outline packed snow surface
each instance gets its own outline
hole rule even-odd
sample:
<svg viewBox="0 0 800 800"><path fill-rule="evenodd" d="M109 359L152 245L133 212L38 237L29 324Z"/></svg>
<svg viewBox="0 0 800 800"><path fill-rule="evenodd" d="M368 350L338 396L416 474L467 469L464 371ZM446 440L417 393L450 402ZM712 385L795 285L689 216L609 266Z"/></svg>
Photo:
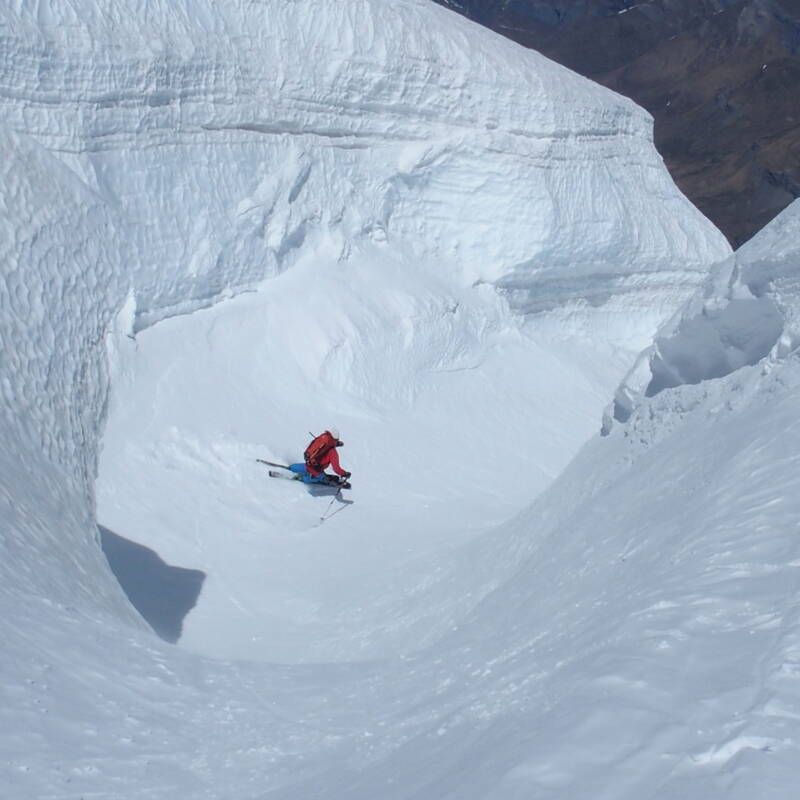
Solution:
<svg viewBox="0 0 800 800"><path fill-rule="evenodd" d="M785 798L793 795L798 753L798 468L798 203L736 255L674 188L651 142L650 118L634 105L437 7L423 2L15 3L0 12L1 362L0 486L2 490L0 780L11 797L406 798ZM176 647L159 639L128 603L99 547L98 523L195 576L201 590ZM332 424L341 428L343 464L355 474L350 506L269 477L255 459L298 459L309 433ZM619 383L602 438L599 418Z"/></svg>

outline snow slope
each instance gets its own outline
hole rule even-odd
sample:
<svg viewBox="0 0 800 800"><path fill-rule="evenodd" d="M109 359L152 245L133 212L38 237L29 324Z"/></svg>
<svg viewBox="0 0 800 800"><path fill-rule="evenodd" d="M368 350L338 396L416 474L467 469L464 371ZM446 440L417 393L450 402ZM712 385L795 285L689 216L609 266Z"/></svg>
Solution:
<svg viewBox="0 0 800 800"><path fill-rule="evenodd" d="M640 630L624 621L644 591L598 606L607 571L588 584L573 578L589 569L583 531L605 531L610 553L647 518L632 510L631 527L595 526L596 505L576 506L573 530L564 496L591 494L607 450L626 437L616 427L529 511L520 511L563 467L590 431L632 354L728 250L721 236L677 193L652 146L649 117L634 105L424 2L105 3L17 2L0 10L0 163L1 517L0 602L3 636L0 745L3 784L13 797L298 797L513 797L548 791L582 797L599 784L622 798L679 786L679 776L664 777L665 752L689 759L695 751L679 728L649 726L650 692L632 699L626 729L647 743L633 769L624 748L597 749L620 727L619 705L601 700L633 685L619 662L642 657ZM94 479L112 372L122 428L109 427L105 453L130 451L133 477L105 466L100 508L153 522L161 556L204 554L209 574L200 603L186 623L186 647L260 659L260 663L207 658L160 642L128 605L97 546ZM325 425L330 417L354 434L345 451L360 467L358 502L325 524L328 542L306 530L319 509L316 499L238 466L261 454L288 455L307 425ZM530 437L514 477L480 472L481 492L436 491L416 476L398 498L370 474L379 457L364 442L401 442L396 463L403 476L417 473L419 452L440 472L466 475L470 466L438 445L465 424L500 470L517 454L520 435ZM740 752L720 718L740 713L739 694L710 707L705 752ZM649 670L643 683L680 711L693 707L713 652L688 677L686 697ZM241 544L280 553L267 574L226 555L238 541L223 525L244 522ZM245 653L243 620L228 614L240 587L219 585L218 575L240 583L262 641ZM727 760L708 757L706 797L722 791ZM752 686L753 650L746 650L733 692ZM790 702L776 689L775 724L789 725ZM322 581L326 556L342 567L351 554L352 570ZM696 442L688 433L674 447L682 470ZM323 386L315 417L295 399ZM620 479L620 506L648 488ZM701 577L676 568L677 596ZM608 682L598 684L594 652L608 657ZM760 685L777 685L781 672L773 658ZM640 579L654 593L663 575L655 568ZM171 492L175 508L148 508ZM170 470L190 477L156 485ZM622 628L617 648L603 625ZM790 736L773 763L793 754ZM267 542L258 544L255 527L264 520ZM693 619L689 604L674 629ZM770 729L766 753L780 750ZM386 567L403 559L402 576ZM192 527L203 511L208 529Z"/></svg>
<svg viewBox="0 0 800 800"><path fill-rule="evenodd" d="M772 350L757 362L639 398L627 421L589 442L552 486L516 519L463 547L453 571L461 573L502 551L510 561L506 577L454 630L427 651L403 660L404 674L395 677L397 693L425 685L415 707L421 715L435 706L442 711L426 732L379 762L345 772L346 797L587 798L790 798L796 793L800 619L798 604L798 481L800 366L794 337L798 302L800 201L712 274L713 293L702 291L682 310L681 352L688 352L699 328L685 322L722 307L747 290L772 301L783 326ZM334 766L291 791L316 798L341 781L343 770ZM415 768L421 761L441 766L439 776ZM767 316L763 327L774 331L774 318ZM741 318L754 334L752 317ZM696 341L700 353L708 332Z"/></svg>
<svg viewBox="0 0 800 800"><path fill-rule="evenodd" d="M798 508L798 394L800 383L797 342L800 203L795 203L713 274L708 284L661 333L650 353L654 379L668 366L678 385L652 387L650 397L638 396L627 421L587 445L549 492L508 531L524 565L464 627L464 649L494 634L496 613L513 609L516 617L509 640L495 650L497 662L522 666L534 662L540 670L531 688L530 737L508 760L516 763L498 785L497 796L585 796L583 786L602 786L599 797L792 797L795 792L794 766L798 756ZM772 348L749 365L733 354L744 335L762 341L772 338ZM742 302L770 305L770 314L742 312ZM728 369L720 367L720 353L728 353ZM513 668L522 684L526 669ZM694 369L685 368L690 353Z"/></svg>
<svg viewBox="0 0 800 800"><path fill-rule="evenodd" d="M598 416L631 356L604 341L588 342L572 334L556 342L512 314L493 288L460 286L396 251L363 251L342 267L316 256L250 294L203 312L167 320L131 339L120 337L110 417L103 442L98 489L98 520L110 530L155 549L169 562L201 569L209 575L197 607L187 619L181 644L214 656L288 661L361 659L416 649L454 624L448 607L474 605L484 590L476 584L469 594L411 603L456 546L513 514L549 483L598 424ZM301 460L310 427L318 432L336 423L343 438L342 461L354 474L354 505L319 526L332 497L311 498L300 487L269 480L257 457L283 463Z"/></svg>
<svg viewBox="0 0 800 800"><path fill-rule="evenodd" d="M778 308L783 325L772 352L756 363L640 398L628 421L589 443L548 491L515 519L453 552L432 580L446 593L480 589L481 581L495 582L494 590L471 610L461 608L455 629L417 653L357 666L361 681L356 698L345 691L351 715L359 700L368 703L366 738L344 763L316 756L317 772L269 796L415 797L792 797L797 756L798 553L797 534L797 404L800 370L791 340L798 301L795 279L800 261L795 230L800 214L800 202L711 277L718 292L704 298L707 307L723 308L732 284L748 285ZM703 317L700 292L677 318ZM680 352L690 352L697 326L686 326ZM413 697L409 716L397 712ZM376 676L381 699L376 706L373 693ZM765 330L774 329L773 317L765 317Z"/></svg>
<svg viewBox="0 0 800 800"><path fill-rule="evenodd" d="M217 264L270 262L260 299L143 332L106 436L99 497L99 520L112 531L154 548L171 562L203 569L209 576L197 608L187 620L183 643L210 655L291 661L365 658L417 647L451 625L452 598L409 604L451 546L516 512L545 486L596 428L597 414L634 352L697 280L710 259L727 253L718 236L676 193L649 142L650 121L641 111L535 56L517 65L518 50L488 35L461 41L462 23L433 41L407 18L424 7L412 4L397 12L415 33L397 54L374 48L360 21L336 42L325 36L322 47L340 46L342 37L385 57L377 86L352 62L344 99L328 64L298 63L288 70L303 85L269 100L270 114L304 115L301 122L241 122L253 112L245 100L237 121L202 122L229 140L230 132L267 135L268 176L236 207L235 246L223 241ZM368 500L329 527L347 532L348 540L287 542L286 530L305 532L319 519L319 509L303 514L285 486L266 487L256 456L282 461L299 459L310 428L323 430L333 415L348 440L347 457ZM330 107L318 111L325 119L307 120L307 95L353 109L331 134ZM142 308L138 291L133 331L161 315ZM303 152L286 149L285 132L303 130ZM268 63L293 63L279 42ZM526 329L511 309L539 315ZM484 591L476 585L459 607L476 603ZM423 65L408 61L407 48L424 51ZM418 99L418 69L424 67L425 100ZM500 88L490 85L485 72L504 75ZM469 441L462 455L452 450L459 437ZM357 102L349 95L354 82L362 93ZM249 239L258 253L240 250ZM399 21L381 14L383 27Z"/></svg>

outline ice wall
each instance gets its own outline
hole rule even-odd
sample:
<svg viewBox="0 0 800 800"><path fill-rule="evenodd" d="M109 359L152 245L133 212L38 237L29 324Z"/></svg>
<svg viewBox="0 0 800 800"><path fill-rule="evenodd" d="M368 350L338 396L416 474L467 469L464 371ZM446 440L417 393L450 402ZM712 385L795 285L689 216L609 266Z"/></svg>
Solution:
<svg viewBox="0 0 800 800"><path fill-rule="evenodd" d="M104 602L119 595L93 542L91 484L94 472L97 437L106 395L105 362L105 333L125 284L120 264L125 251L106 203L79 181L61 159L41 147L32 138L2 131L0 138L0 212L2 280L0 284L0 315L2 418L0 425L4 466L1 477L6 506L2 515L3 541L9 556L3 559L3 585L13 609L15 593L41 595L56 600Z"/></svg>

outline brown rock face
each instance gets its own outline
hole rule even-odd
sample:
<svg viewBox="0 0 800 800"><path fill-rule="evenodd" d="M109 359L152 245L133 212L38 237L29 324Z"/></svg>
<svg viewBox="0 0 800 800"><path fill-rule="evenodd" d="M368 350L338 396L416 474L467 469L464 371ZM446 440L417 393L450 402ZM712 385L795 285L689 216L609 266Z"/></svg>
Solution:
<svg viewBox="0 0 800 800"><path fill-rule="evenodd" d="M742 244L800 194L800 0L437 0L469 17L638 102L655 118L655 142L678 186L722 231L735 247Z"/></svg>

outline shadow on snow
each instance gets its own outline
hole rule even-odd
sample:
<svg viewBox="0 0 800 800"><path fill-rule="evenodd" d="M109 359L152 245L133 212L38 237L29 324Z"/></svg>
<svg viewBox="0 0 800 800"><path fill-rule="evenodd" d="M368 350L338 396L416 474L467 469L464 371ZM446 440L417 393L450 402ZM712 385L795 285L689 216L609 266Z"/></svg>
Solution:
<svg viewBox="0 0 800 800"><path fill-rule="evenodd" d="M201 591L206 574L199 570L170 566L163 561L155 551L120 536L102 526L98 526L101 538L101 546L111 569L131 603L159 636L170 643L176 643L181 636L183 620L196 603Z"/></svg>

